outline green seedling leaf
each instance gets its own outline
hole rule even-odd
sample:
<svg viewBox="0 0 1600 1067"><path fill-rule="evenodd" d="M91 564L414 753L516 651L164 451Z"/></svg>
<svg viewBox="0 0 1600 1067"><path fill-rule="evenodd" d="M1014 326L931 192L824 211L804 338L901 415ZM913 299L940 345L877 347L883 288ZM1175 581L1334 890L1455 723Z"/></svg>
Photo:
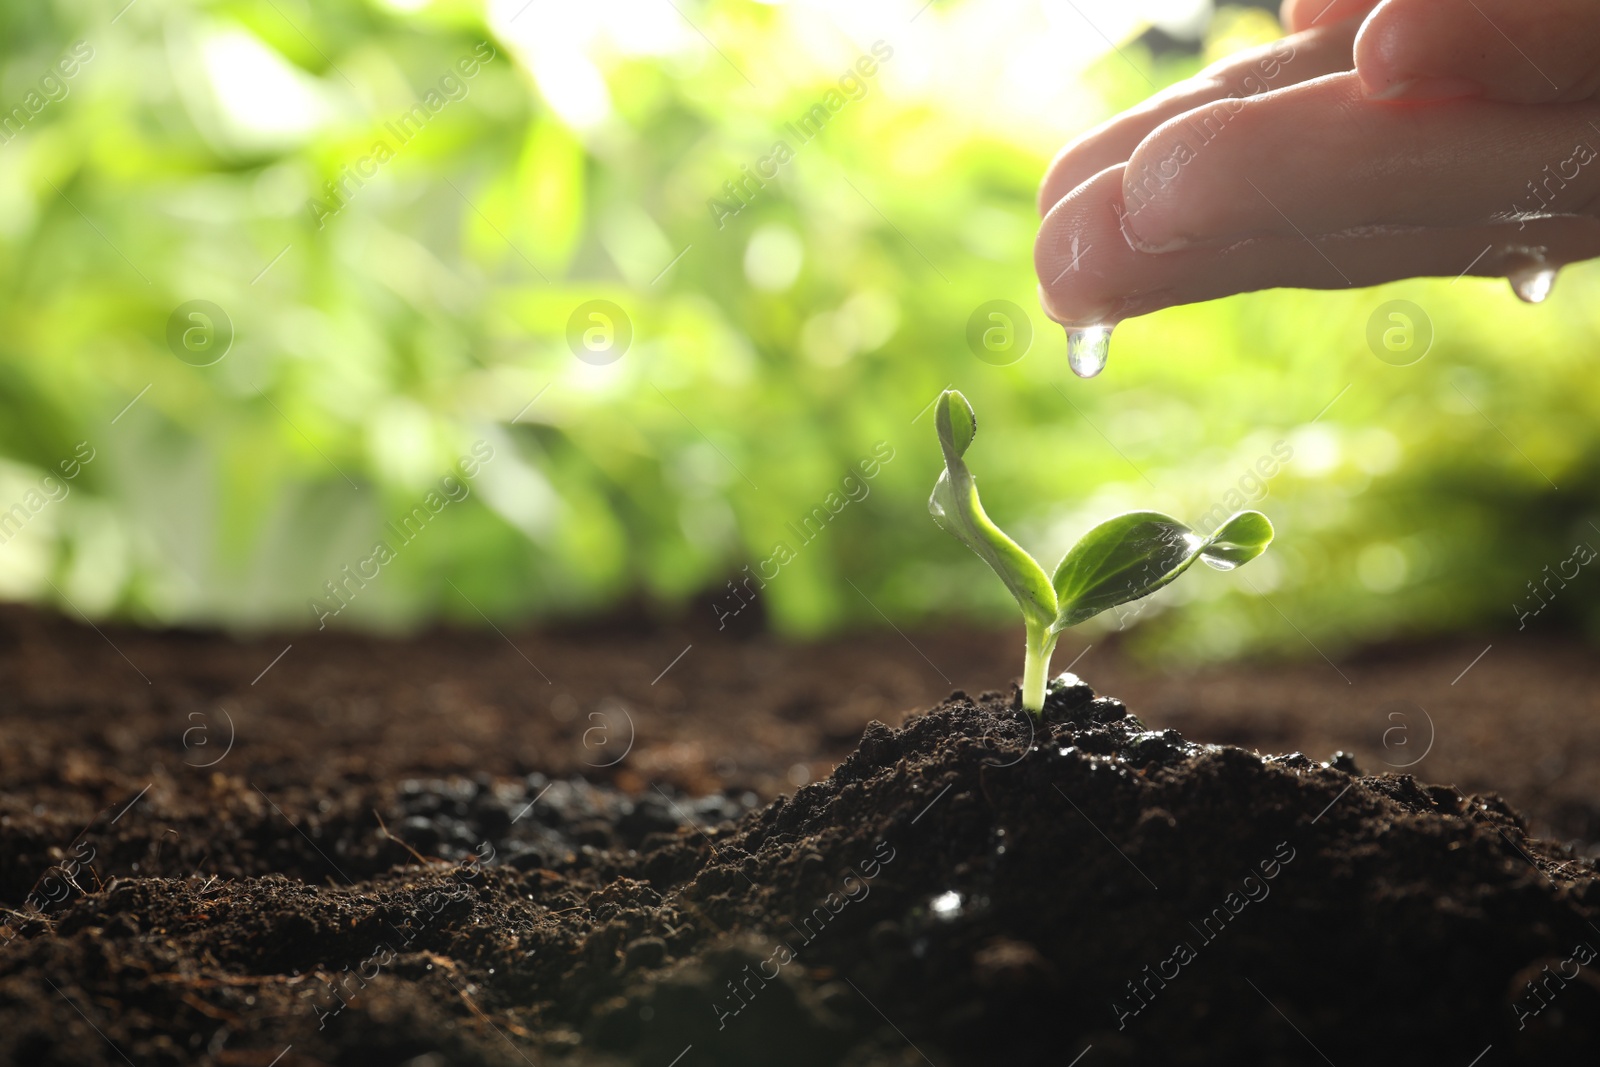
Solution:
<svg viewBox="0 0 1600 1067"><path fill-rule="evenodd" d="M945 463L928 504L935 522L978 554L1010 590L1023 612L1026 635L1021 706L1039 716L1044 709L1047 668L1061 631L1117 605L1144 597L1168 584L1199 559L1216 568L1229 571L1261 554L1273 538L1273 528L1264 515L1253 511L1237 512L1206 538L1172 517L1149 511L1130 512L1098 524L1065 555L1051 582L1033 558L990 521L980 502L975 481L963 458L976 436L976 418L971 406L960 392L947 389L936 402L936 425Z"/></svg>
<svg viewBox="0 0 1600 1067"><path fill-rule="evenodd" d="M1150 511L1136 511L1117 516L1095 526L1069 550L1056 570L1053 582L1060 608L1052 627L1059 631L1120 604L1148 595L1167 583L1193 562L1200 540L1188 526L1168 516Z"/></svg>
<svg viewBox="0 0 1600 1067"><path fill-rule="evenodd" d="M980 503L975 480L962 458L976 436L975 412L960 391L946 390L936 403L936 425L945 461L945 470L941 473L929 501L929 510L937 524L976 552L1001 579L1017 601L1030 626L1048 627L1057 615L1055 592L1041 567L989 519Z"/></svg>
<svg viewBox="0 0 1600 1067"><path fill-rule="evenodd" d="M1116 606L1149 595L1173 581L1199 558L1219 569L1230 570L1258 556L1272 539L1272 527L1264 515L1253 511L1239 512L1226 521L1209 537L1203 538L1180 521L1157 512L1139 511L1117 516L1094 527L1066 554L1055 573L1053 583L1059 608L1051 630L1058 632Z"/></svg>
<svg viewBox="0 0 1600 1067"><path fill-rule="evenodd" d="M1201 560L1219 570L1231 570L1255 558L1264 552L1274 535L1273 527L1264 514L1253 511L1244 511L1235 514L1214 532L1201 552Z"/></svg>

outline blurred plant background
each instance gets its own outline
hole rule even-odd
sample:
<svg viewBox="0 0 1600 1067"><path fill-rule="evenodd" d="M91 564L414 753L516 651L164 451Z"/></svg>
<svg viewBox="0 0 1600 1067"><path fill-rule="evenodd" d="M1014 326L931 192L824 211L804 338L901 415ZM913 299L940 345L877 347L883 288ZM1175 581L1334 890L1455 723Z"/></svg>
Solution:
<svg viewBox="0 0 1600 1067"><path fill-rule="evenodd" d="M992 515L1040 557L1053 559L1091 523L1125 507L1154 507L1195 519L1234 491L1272 515L1279 541L1248 573L1178 582L1126 624L1168 655L1215 656L1479 626L1515 626L1517 602L1582 540L1600 546L1600 390L1594 374L1600 271L1569 268L1544 306L1520 306L1503 281L1441 279L1346 293L1267 292L1168 312L1119 326L1107 374L1085 383L1067 373L1064 336L1037 311L1031 256L1037 179L1065 140L1224 53L1277 35L1270 13L1191 0L1097 2L750 0L216 0L43 0L0 11L0 249L0 509L23 507L0 532L0 596L148 622L311 626L335 582L482 441L495 456L340 612L338 624L398 629L432 619L561 617L633 604L699 609L783 542L794 554L757 598L770 625L792 635L949 617L1015 623L1001 586L925 513L939 459L926 407L949 384L974 400L982 430L971 457ZM1368 348L1368 319L1391 299L1412 300L1431 319L1432 347L1419 363L1392 367ZM965 339L973 310L995 299L1028 309L1033 337L1025 358L1002 367L977 359ZM575 358L568 320L594 299L620 307L632 334L619 359L598 365ZM809 544L793 531L882 441L894 456ZM877 44L879 62L809 142L790 130ZM724 185L760 168L781 139L794 156L738 201ZM1556 597L1535 625L1578 622L1589 597ZM94 457L64 479L81 441ZM222 309L191 319L192 300Z"/></svg>

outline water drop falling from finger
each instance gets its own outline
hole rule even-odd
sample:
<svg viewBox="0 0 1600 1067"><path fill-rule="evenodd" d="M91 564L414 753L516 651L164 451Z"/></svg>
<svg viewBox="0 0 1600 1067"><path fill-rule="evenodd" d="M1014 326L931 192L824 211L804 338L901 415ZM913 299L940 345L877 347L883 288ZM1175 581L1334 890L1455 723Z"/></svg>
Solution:
<svg viewBox="0 0 1600 1067"><path fill-rule="evenodd" d="M1558 269L1547 260L1544 248L1515 249L1507 262L1507 277L1515 295L1525 303L1536 304L1543 302L1550 294Z"/></svg>
<svg viewBox="0 0 1600 1067"><path fill-rule="evenodd" d="M1081 378L1093 378L1103 371L1107 363L1112 329L1111 325L1094 325L1085 327L1067 327L1068 361L1070 369Z"/></svg>
<svg viewBox="0 0 1600 1067"><path fill-rule="evenodd" d="M1534 304L1542 303L1551 291L1557 272L1555 268L1546 266L1514 268L1507 276L1515 295L1524 302Z"/></svg>

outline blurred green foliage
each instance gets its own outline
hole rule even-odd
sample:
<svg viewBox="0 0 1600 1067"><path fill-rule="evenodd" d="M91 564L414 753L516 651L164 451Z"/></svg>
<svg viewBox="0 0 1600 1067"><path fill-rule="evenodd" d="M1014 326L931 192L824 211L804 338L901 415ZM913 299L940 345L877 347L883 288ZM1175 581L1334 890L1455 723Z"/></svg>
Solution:
<svg viewBox="0 0 1600 1067"><path fill-rule="evenodd" d="M1600 544L1600 391L1594 371L1600 271L1568 269L1544 307L1519 306L1503 282L1437 279L1347 293L1272 291L1164 313L1118 327L1107 374L1085 383L1066 373L1064 337L1036 310L1031 253L1038 176L1063 140L1205 62L1128 46L1115 55L1069 10L1045 19L1028 4L791 5L312 0L52 0L0 12L0 105L17 118L0 147L0 510L21 502L26 520L0 532L0 594L148 621L313 625L311 603L448 476L476 441L495 451L466 489L353 596L339 623L377 626L583 612L636 598L673 606L716 595L783 544L793 552L758 595L768 619L789 634L953 615L1009 623L1004 593L925 514L940 460L926 406L954 384L985 414L974 454L991 514L1038 556L1052 558L1109 512L1138 506L1195 519L1234 491L1272 516L1279 539L1244 581L1207 574L1124 619L1172 654L1217 655L1517 622L1513 604L1581 539ZM1032 350L1008 367L980 362L965 344L968 315L995 298L1031 309ZM1368 318L1389 299L1413 300L1430 317L1435 339L1420 363L1391 367L1368 350ZM591 366L567 342L574 309L601 298L625 309L633 341L617 361ZM177 359L167 339L174 308L201 299L223 308L234 337L221 360ZM808 544L793 532L882 442L894 455ZM1210 53L1271 33L1266 16L1225 12L1210 27ZM770 167L777 140L793 155L733 213L727 183ZM847 100L804 144L789 130L833 89ZM1575 589L1531 624L1577 619L1590 598ZM840 82L878 41L893 52L871 74ZM69 482L60 466L82 441L95 453ZM421 101L426 121L403 140L392 125ZM80 41L93 52L68 78L57 65Z"/></svg>

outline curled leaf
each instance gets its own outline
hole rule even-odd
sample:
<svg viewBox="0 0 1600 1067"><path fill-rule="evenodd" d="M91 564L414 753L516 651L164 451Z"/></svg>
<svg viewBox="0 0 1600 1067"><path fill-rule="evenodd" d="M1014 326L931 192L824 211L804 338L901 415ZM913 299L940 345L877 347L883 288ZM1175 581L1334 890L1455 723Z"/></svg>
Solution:
<svg viewBox="0 0 1600 1067"><path fill-rule="evenodd" d="M971 445L976 433L975 411L962 393L955 390L946 390L936 403L935 420L939 438L948 463L953 459L960 459Z"/></svg>
<svg viewBox="0 0 1600 1067"><path fill-rule="evenodd" d="M972 407L958 391L946 390L936 403L936 425L947 468L940 475L929 501L930 513L939 526L975 551L1001 579L1017 601L1030 627L1048 627L1056 617L1056 596L1045 573L1032 557L994 525L982 508L974 479L962 458L976 435L976 422Z"/></svg>
<svg viewBox="0 0 1600 1067"><path fill-rule="evenodd" d="M1259 556L1273 539L1274 531L1266 516L1256 511L1243 511L1236 514L1225 522L1211 535L1201 553L1201 560L1220 570L1231 570Z"/></svg>

